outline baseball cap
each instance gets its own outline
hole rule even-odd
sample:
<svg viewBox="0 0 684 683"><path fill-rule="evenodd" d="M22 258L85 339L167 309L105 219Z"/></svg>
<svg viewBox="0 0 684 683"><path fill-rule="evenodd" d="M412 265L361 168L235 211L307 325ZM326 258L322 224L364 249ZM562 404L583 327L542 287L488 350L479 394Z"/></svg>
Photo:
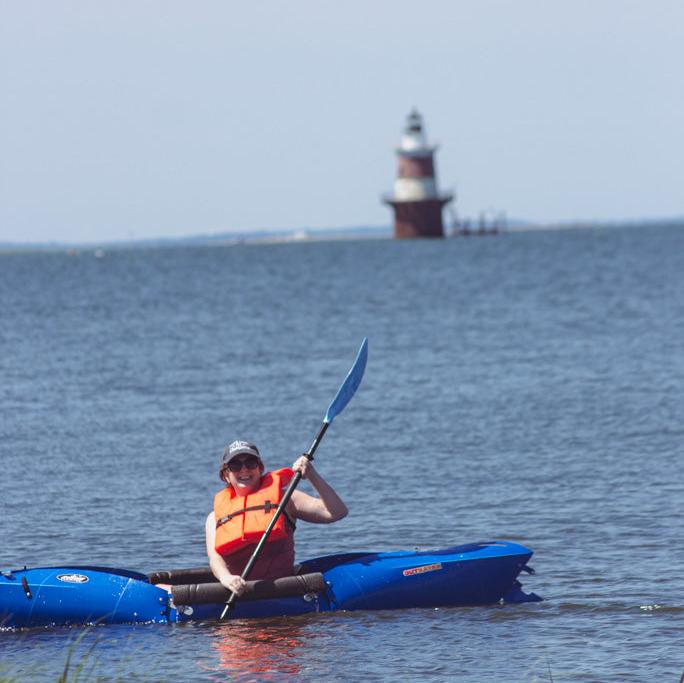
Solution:
<svg viewBox="0 0 684 683"><path fill-rule="evenodd" d="M220 463L222 467L235 457L239 455L252 455L257 457L261 463L261 459L259 451L254 443L242 440L236 440L225 447Z"/></svg>

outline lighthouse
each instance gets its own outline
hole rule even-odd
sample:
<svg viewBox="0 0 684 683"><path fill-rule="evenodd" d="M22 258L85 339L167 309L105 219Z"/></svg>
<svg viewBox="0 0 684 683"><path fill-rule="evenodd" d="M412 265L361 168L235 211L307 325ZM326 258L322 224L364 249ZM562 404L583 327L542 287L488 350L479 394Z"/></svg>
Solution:
<svg viewBox="0 0 684 683"><path fill-rule="evenodd" d="M413 109L408 117L406 126L399 146L396 150L398 158L397 176L394 185L394 194L382 198L384 202L393 208L395 217L394 228L394 237L399 238L444 237L442 208L454 198L450 193L441 194L438 190L433 157L437 147L428 145L421 116L417 110Z"/></svg>

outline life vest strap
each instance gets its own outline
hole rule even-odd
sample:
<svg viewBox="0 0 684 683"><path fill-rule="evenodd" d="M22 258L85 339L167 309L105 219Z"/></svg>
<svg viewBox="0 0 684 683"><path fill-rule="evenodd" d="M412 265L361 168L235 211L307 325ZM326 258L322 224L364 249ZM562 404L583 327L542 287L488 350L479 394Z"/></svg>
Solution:
<svg viewBox="0 0 684 683"><path fill-rule="evenodd" d="M269 513L273 508L277 508L277 506L269 501L267 501L262 505L250 506L225 516L216 521L216 527L217 529L222 525L228 522L235 517L242 514L253 511L264 510L265 513ZM294 530L296 525L287 512L283 509L283 513L287 521Z"/></svg>
<svg viewBox="0 0 684 683"><path fill-rule="evenodd" d="M226 523L235 517L242 514L253 511L263 510L268 513L274 505L270 501L266 501L264 504L260 505L250 506L225 516L216 521L216 528L218 528L222 525Z"/></svg>

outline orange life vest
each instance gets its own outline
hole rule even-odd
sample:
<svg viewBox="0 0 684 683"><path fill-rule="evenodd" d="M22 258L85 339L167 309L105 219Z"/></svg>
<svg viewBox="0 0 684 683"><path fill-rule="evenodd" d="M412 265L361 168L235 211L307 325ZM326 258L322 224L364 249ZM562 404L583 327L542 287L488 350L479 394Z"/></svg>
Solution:
<svg viewBox="0 0 684 683"><path fill-rule="evenodd" d="M236 493L232 486L228 486L216 494L214 500L214 511L216 522L216 533L215 548L218 553L225 556L236 552L247 546L258 543L271 520L283 496L283 491L295 473L288 467L263 475L259 489L246 496L241 496ZM269 535L267 542L282 540L292 534L293 524L284 510Z"/></svg>

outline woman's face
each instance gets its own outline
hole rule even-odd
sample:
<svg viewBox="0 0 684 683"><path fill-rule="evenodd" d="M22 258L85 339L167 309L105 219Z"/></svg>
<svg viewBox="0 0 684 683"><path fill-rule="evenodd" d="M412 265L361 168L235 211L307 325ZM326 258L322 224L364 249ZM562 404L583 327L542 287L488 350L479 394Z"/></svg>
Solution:
<svg viewBox="0 0 684 683"><path fill-rule="evenodd" d="M253 455L239 455L231 459L224 469L224 477L229 484L233 486L234 491L239 495L245 496L255 491L259 487L262 471L262 467L258 458Z"/></svg>

